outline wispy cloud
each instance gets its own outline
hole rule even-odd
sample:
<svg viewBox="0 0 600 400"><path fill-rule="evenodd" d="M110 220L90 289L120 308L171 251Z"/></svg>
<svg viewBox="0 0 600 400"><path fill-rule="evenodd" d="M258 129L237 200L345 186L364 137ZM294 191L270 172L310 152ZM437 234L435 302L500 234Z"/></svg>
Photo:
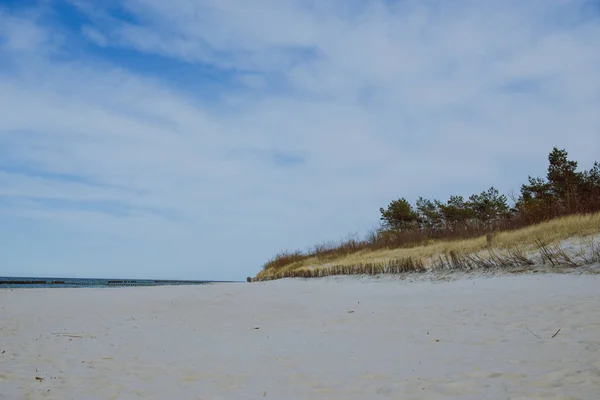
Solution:
<svg viewBox="0 0 600 400"><path fill-rule="evenodd" d="M0 74L0 220L5 228L0 238L10 245L2 260L0 274L66 274L238 279L254 273L263 261L282 248L303 246L373 227L379 207L395 197L421 195L444 198L453 193L467 194L494 184L505 190L517 189L527 174L542 174L546 155L552 146L566 147L585 167L598 158L600 89L600 11L594 1L371 1L292 1L132 0L97 2L57 0L0 7Z"/></svg>

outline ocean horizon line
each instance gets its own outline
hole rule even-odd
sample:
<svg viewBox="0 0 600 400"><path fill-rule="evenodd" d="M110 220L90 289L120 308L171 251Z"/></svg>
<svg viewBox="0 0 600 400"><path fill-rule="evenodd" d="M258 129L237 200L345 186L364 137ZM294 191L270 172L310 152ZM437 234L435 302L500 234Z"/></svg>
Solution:
<svg viewBox="0 0 600 400"><path fill-rule="evenodd" d="M57 277L38 277L16 276L6 277L0 276L0 288L21 288L44 287L104 287L127 286L145 286L194 285L204 285L218 283L240 283L243 281L196 280L174 279L154 279L146 278L142 279L132 278L79 278Z"/></svg>

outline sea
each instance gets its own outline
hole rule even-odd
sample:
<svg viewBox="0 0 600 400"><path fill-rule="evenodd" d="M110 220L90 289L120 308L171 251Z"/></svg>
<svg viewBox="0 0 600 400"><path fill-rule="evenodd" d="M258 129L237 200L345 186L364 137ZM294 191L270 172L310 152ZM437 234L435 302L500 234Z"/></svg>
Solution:
<svg viewBox="0 0 600 400"><path fill-rule="evenodd" d="M99 279L77 278L55 278L33 277L0 277L0 289L5 288L82 288L115 287L150 286L195 285L207 285L215 283L225 283L218 281L201 281L179 280L161 280L139 279Z"/></svg>

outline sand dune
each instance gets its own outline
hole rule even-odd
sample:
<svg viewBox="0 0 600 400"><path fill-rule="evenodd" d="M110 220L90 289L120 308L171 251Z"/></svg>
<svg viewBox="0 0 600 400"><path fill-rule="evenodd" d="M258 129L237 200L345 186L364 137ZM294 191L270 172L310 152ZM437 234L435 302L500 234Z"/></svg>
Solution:
<svg viewBox="0 0 600 400"><path fill-rule="evenodd" d="M377 399L600 399L600 278L595 275L565 275L536 275L467 279L449 282L408 282L395 279L332 278L306 281L288 280L249 284L220 284L211 286L104 289L41 289L0 291L0 399Z"/></svg>

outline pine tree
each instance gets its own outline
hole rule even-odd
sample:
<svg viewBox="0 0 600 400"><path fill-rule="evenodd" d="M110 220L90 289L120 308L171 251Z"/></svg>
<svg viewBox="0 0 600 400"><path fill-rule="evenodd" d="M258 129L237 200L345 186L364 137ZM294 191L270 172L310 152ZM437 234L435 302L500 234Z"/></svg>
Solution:
<svg viewBox="0 0 600 400"><path fill-rule="evenodd" d="M554 147L548 157L549 163L547 177L553 195L557 200L566 201L568 196L574 194L581 183L582 174L577 172L576 171L578 162L574 161L568 160L568 154L566 150L559 150L558 148Z"/></svg>
<svg viewBox="0 0 600 400"><path fill-rule="evenodd" d="M430 231L434 231L443 228L443 217L440 210L439 206L440 202L436 200L433 201L420 197L417 199L416 206L417 212L419 216L419 222L422 228Z"/></svg>
<svg viewBox="0 0 600 400"><path fill-rule="evenodd" d="M381 219L386 227L394 230L401 231L411 230L417 227L418 215L414 210L411 204L404 198L400 198L391 202L386 209L380 208Z"/></svg>
<svg viewBox="0 0 600 400"><path fill-rule="evenodd" d="M492 186L486 191L476 194L470 196L468 205L473 211L478 221L483 228L488 228L493 226L494 222L507 217L509 213L508 198L504 195L499 193L497 189Z"/></svg>
<svg viewBox="0 0 600 400"><path fill-rule="evenodd" d="M463 197L464 196L450 196L450 198L446 204L440 204L440 211L443 216L447 226L454 230L455 230L460 226L465 226L470 219L474 218L475 214Z"/></svg>
<svg viewBox="0 0 600 400"><path fill-rule="evenodd" d="M598 202L600 195L600 162L595 162L592 168L588 171L583 171L580 186L580 191L582 195L591 200L594 199Z"/></svg>

